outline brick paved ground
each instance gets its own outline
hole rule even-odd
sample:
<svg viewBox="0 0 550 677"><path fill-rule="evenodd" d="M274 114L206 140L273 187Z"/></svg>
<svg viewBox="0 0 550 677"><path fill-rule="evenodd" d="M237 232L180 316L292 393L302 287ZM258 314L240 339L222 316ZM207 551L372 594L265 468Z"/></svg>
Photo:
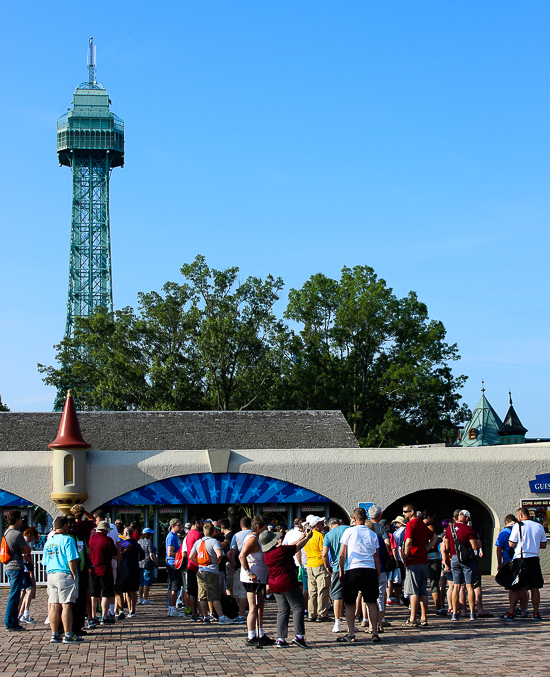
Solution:
<svg viewBox="0 0 550 677"><path fill-rule="evenodd" d="M135 677L185 675L189 676L246 675L257 677L317 677L324 675L431 677L469 675L499 677L516 675L549 676L550 647L547 624L527 620L506 624L495 616L505 607L505 594L486 576L484 583L486 607L495 617L472 623L466 620L456 623L430 616L429 629L406 629L398 626L406 617L401 607L387 609L392 626L384 634L381 644L372 645L367 634L359 633L360 643L355 645L337 645L330 624L306 624L311 649L307 651L298 648L251 650L244 647L245 626L206 627L188 621L166 617L163 593L157 585L152 596L155 606L139 607L136 619L123 621L110 628L99 628L79 646L49 645L50 632L42 623L46 614L46 594L42 587L31 611L37 621L36 626L19 633L1 631L0 658L0 676L5 677L68 677L86 675L93 677ZM268 603L266 630L274 635L276 603ZM543 591L542 615L550 620L550 593ZM8 590L0 589L0 613L4 613Z"/></svg>

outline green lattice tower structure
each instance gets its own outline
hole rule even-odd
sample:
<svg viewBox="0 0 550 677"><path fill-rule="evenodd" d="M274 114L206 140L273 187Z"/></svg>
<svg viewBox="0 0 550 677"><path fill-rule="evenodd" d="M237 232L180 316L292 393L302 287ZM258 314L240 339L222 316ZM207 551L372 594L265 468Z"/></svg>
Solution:
<svg viewBox="0 0 550 677"><path fill-rule="evenodd" d="M93 39L90 38L88 56L88 81L80 84L73 94L73 107L57 121L57 153L60 166L71 167L73 180L68 297L65 336L73 336L75 317L90 315L100 305L111 311L113 307L109 208L109 185L112 168L124 166L124 122L109 110L110 100L105 87L96 81L96 66Z"/></svg>

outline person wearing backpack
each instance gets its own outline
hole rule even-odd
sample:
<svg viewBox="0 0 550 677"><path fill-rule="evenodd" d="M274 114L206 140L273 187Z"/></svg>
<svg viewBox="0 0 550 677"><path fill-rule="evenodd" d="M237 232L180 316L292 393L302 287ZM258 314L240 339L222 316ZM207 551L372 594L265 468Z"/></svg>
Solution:
<svg viewBox="0 0 550 677"><path fill-rule="evenodd" d="M476 533L472 527L467 524L471 516L468 510L460 510L456 522L448 525L444 538L444 548L446 559L446 565L449 566L449 559L454 584L452 598L453 608L452 621L459 621L459 597L461 585L466 584L471 621L476 621L474 584L476 579L476 572L473 551L479 549L479 544Z"/></svg>
<svg viewBox="0 0 550 677"><path fill-rule="evenodd" d="M215 621L215 617L209 615L208 603L212 602L214 610L218 616L218 622L225 625L234 622L223 613L221 602L221 592L219 570L219 565L223 556L219 541L214 535L217 530L212 523L206 523L203 528L204 536L194 543L189 558L198 568L197 578L198 584L198 598L203 618L203 623L208 624Z"/></svg>
<svg viewBox="0 0 550 677"><path fill-rule="evenodd" d="M25 576L24 566L25 562L32 567L31 549L20 530L22 523L21 511L13 509L8 512L7 516L8 528L5 532L2 539L2 562L5 574L10 586L10 595L7 603L5 615L5 628L9 631L19 631L25 628L19 624L18 613L22 589Z"/></svg>

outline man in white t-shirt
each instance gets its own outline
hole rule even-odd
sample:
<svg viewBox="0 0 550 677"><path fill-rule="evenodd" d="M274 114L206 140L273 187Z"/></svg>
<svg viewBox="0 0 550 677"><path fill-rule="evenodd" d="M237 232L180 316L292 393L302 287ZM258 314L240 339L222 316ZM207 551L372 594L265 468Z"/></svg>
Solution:
<svg viewBox="0 0 550 677"><path fill-rule="evenodd" d="M288 531L283 540L282 545L286 546L289 545L293 545L303 537L303 533L300 527L301 525L301 518L296 518L293 523L293 528ZM294 560L297 567L300 566L300 561L295 554Z"/></svg>
<svg viewBox="0 0 550 677"><path fill-rule="evenodd" d="M513 527L509 539L509 547L515 548L513 560L523 557L525 570L525 585L521 590L530 590L533 609L533 620L538 621L542 620L539 613L540 597L540 590L544 585L540 564L540 550L545 549L547 540L544 528L539 523L532 521L527 508L520 508L516 513L518 521ZM501 617L505 620L514 620L516 607L521 595L519 591L510 591L510 604L509 611Z"/></svg>
<svg viewBox="0 0 550 677"><path fill-rule="evenodd" d="M358 594L362 592L363 600L367 605L370 621L373 629L372 642L379 642L380 638L378 634L378 612L377 603L379 595L380 559L378 550L379 546L377 534L365 525L366 519L366 511L362 508L357 508L353 514L355 526L345 531L342 536L339 560L340 579L344 588L344 602L346 606L346 618L348 626L348 634L337 639L338 642L355 642L355 607ZM347 556L347 568L344 570Z"/></svg>

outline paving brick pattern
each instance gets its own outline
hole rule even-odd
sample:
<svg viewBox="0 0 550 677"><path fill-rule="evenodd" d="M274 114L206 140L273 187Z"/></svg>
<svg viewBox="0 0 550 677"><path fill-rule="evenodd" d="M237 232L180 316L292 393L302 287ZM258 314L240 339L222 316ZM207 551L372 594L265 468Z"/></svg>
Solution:
<svg viewBox="0 0 550 677"><path fill-rule="evenodd" d="M407 618L403 607L389 607L388 618L393 625L384 633L381 644L373 645L366 633L359 633L360 642L355 645L337 645L330 624L306 624L307 639L311 647L308 651L295 647L284 649L249 649L245 647L245 626L205 626L182 619L167 618L162 589L158 585L153 590L154 606L138 607L138 617L115 623L113 627L97 629L79 646L51 645L49 628L42 624L46 611L46 591L40 588L31 612L38 622L21 633L10 633L0 630L0 676L5 677L74 677L80 676L103 677L190 676L316 677L328 675L423 677L488 676L493 677L523 675L547 677L550 672L550 646L547 622L537 623L530 619L506 624L495 616L505 608L506 594L486 577L484 581L485 606L495 617L474 622L464 620L455 623L429 615L430 627L426 629L406 629L399 626ZM275 634L276 603L271 601L267 606L266 632ZM543 590L541 613L550 620L550 595ZM0 612L4 613L8 590L0 589Z"/></svg>

